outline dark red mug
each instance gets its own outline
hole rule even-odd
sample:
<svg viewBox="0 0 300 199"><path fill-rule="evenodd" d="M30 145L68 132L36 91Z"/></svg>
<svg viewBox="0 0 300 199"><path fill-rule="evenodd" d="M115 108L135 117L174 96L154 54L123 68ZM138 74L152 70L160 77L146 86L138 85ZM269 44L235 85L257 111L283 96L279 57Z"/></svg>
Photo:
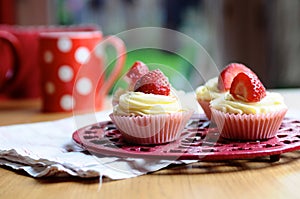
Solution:
<svg viewBox="0 0 300 199"><path fill-rule="evenodd" d="M98 26L91 25L85 26L22 26L0 25L0 98L37 98L41 96L40 73L40 69L38 61L38 42L39 34L44 32L77 31L90 31L99 30Z"/></svg>
<svg viewBox="0 0 300 199"><path fill-rule="evenodd" d="M6 90L13 81L13 80L15 76L14 74L18 72L19 66L19 60L21 48L19 40L12 34L9 32L0 30L0 61L1 59L0 66L0 91Z"/></svg>

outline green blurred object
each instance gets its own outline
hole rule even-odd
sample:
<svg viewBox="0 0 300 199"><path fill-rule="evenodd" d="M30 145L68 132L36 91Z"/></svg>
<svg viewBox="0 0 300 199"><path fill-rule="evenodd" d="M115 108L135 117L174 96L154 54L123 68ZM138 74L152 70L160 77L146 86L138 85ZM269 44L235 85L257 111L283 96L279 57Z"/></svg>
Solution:
<svg viewBox="0 0 300 199"><path fill-rule="evenodd" d="M126 74L126 73L135 61L141 61L146 64L149 68L151 70L158 68L168 77L170 82L175 88L181 89L185 86L180 84L184 82L184 81L188 81L190 73L191 64L180 56L172 53L156 49L140 49L134 51L128 52L126 56L126 62L124 67L122 71L121 77ZM107 48L107 63L109 64L107 69L107 74L110 74L115 63L116 58L114 50Z"/></svg>
<svg viewBox="0 0 300 199"><path fill-rule="evenodd" d="M68 9L66 3L68 3L64 0L58 0L57 3L57 20L59 25L70 25L74 24L73 20L71 19L73 18L72 15Z"/></svg>

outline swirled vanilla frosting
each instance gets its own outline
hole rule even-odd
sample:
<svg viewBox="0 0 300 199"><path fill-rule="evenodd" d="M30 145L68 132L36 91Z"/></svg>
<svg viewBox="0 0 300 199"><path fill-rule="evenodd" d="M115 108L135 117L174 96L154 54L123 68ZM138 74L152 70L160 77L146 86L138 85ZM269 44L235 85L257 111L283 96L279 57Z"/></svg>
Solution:
<svg viewBox="0 0 300 199"><path fill-rule="evenodd" d="M210 106L213 108L226 113L243 114L263 114L281 110L286 109L287 109L287 106L285 105L283 97L278 93L272 92L267 92L266 97L264 97L261 101L253 103L246 102L239 100L234 99L232 95L229 93L227 93L223 96L215 99L210 102Z"/></svg>
<svg viewBox="0 0 300 199"><path fill-rule="evenodd" d="M225 93L221 93L217 87L218 83L218 76L207 81L204 85L200 86L196 89L196 93L197 99L209 101L219 97Z"/></svg>
<svg viewBox="0 0 300 199"><path fill-rule="evenodd" d="M147 94L140 92L127 92L123 94L122 94L119 99L119 103L115 106L114 107L114 114L123 115L151 115L160 114L173 113L177 112L182 111L181 105L179 100L173 95L165 96L163 95Z"/></svg>

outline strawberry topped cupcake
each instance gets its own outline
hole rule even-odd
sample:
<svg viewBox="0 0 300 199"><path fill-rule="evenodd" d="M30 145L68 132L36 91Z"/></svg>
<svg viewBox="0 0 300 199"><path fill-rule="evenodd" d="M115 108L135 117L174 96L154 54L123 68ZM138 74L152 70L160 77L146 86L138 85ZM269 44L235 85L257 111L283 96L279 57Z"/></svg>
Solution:
<svg viewBox="0 0 300 199"><path fill-rule="evenodd" d="M224 94L224 93L219 90L217 86L218 84L218 77L216 77L209 80L203 85L197 88L196 91L196 95L198 103L199 103L203 110L205 114L208 119L211 119L210 103L211 101L212 100L217 98Z"/></svg>
<svg viewBox="0 0 300 199"><path fill-rule="evenodd" d="M118 102L113 109L113 113L109 115L123 137L127 142L141 144L159 144L171 142L177 139L191 116L193 111L182 108L180 101L173 92L167 77L158 69L150 71L145 69L142 71L147 71L144 75L139 72L141 68L138 70L133 66L127 74L127 78L131 79L132 85L129 86L130 89L119 96ZM145 64L141 67L147 67Z"/></svg>
<svg viewBox="0 0 300 199"><path fill-rule="evenodd" d="M196 89L196 94L197 100L200 105L204 111L204 112L209 120L211 117L210 102L215 99L220 97L228 92L229 92L231 84L234 78L237 74L241 72L245 72L255 74L249 68L242 64L238 63L232 63L228 65L221 71L221 72L219 76L211 79L207 81L204 85L201 86Z"/></svg>
<svg viewBox="0 0 300 199"><path fill-rule="evenodd" d="M241 72L234 77L230 86L230 91L223 96L211 101L210 105L212 113L212 116L217 125L222 137L231 139L246 140L261 140L271 138L275 136L287 111L287 108L281 95L273 92L267 92L265 88L257 76L252 72Z"/></svg>

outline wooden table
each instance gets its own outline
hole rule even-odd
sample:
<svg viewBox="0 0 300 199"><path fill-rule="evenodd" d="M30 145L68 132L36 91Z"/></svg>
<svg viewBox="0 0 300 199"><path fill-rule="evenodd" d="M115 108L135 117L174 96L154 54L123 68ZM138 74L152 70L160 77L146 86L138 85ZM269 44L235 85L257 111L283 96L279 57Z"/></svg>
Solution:
<svg viewBox="0 0 300 199"><path fill-rule="evenodd" d="M253 161L245 160L217 162L202 162L176 167L172 167L150 174L134 178L122 180L112 181L108 179L103 179L102 187L99 187L99 179L84 179L72 177L62 178L43 178L37 179L30 177L23 172L17 172L6 167L0 168L0 198L107 198L152 198L251 198L300 198L298 191L300 184L300 151L283 154L279 162L270 163L261 159ZM58 119L70 116L72 114L48 114L40 113L40 100L28 100L26 101L15 101L1 102L0 107L0 125L5 125L21 123L27 123ZM287 104L291 110L300 111L300 89L294 89L292 90L279 90L285 97Z"/></svg>

